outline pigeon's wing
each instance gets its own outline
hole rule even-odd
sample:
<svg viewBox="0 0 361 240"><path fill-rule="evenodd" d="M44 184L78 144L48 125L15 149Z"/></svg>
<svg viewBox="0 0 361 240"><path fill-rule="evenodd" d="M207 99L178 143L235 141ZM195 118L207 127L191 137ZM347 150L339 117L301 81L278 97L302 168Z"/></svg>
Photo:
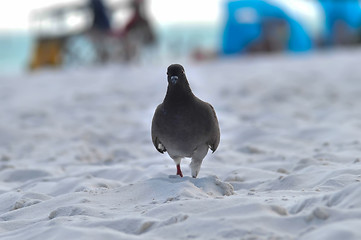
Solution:
<svg viewBox="0 0 361 240"><path fill-rule="evenodd" d="M155 147L159 152L163 154L165 151L166 153L166 150L164 146L159 140L156 136L153 140L153 143Z"/></svg>
<svg viewBox="0 0 361 240"><path fill-rule="evenodd" d="M209 148L213 151L211 152L215 152L218 147L220 140L220 131L218 121L215 110L214 109L212 105L208 103L209 107L210 106L212 117L212 126L210 138L208 142Z"/></svg>
<svg viewBox="0 0 361 240"><path fill-rule="evenodd" d="M163 154L165 151L166 153L166 149L159 139L158 136L161 125L160 120L161 122L160 117L162 109L163 109L162 104L160 104L157 108L154 114L152 122L151 132L152 140L153 144L158 151Z"/></svg>

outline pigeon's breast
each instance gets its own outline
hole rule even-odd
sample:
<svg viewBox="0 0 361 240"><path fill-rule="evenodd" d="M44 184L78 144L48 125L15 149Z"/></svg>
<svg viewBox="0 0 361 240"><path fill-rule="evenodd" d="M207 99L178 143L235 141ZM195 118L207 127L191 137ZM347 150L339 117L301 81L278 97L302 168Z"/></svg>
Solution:
<svg viewBox="0 0 361 240"><path fill-rule="evenodd" d="M180 156L185 157L191 157L194 151L198 146L206 144L209 133L209 122L206 115L202 109L197 109L181 108L176 111L172 109L174 111L169 112L165 111L162 112L163 118L162 129L160 132L159 139L160 139L170 155Z"/></svg>

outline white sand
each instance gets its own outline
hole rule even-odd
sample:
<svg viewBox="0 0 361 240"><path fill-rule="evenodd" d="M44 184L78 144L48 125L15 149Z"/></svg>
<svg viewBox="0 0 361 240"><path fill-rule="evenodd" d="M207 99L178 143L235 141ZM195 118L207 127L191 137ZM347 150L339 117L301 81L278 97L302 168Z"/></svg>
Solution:
<svg viewBox="0 0 361 240"><path fill-rule="evenodd" d="M166 65L153 67L118 66L57 72L49 71L26 76L0 79L0 239L229 239L323 239L332 240L361 239L361 113L361 49L353 49L299 56L263 56L240 59L229 59L199 64L184 64L192 89L197 96L213 104L219 117L221 129L221 142L218 150L206 157L197 180L190 178L189 159L182 162L184 178L177 177L174 163L168 156L159 154L153 147L150 137L150 123L155 108L162 100L166 90Z"/></svg>

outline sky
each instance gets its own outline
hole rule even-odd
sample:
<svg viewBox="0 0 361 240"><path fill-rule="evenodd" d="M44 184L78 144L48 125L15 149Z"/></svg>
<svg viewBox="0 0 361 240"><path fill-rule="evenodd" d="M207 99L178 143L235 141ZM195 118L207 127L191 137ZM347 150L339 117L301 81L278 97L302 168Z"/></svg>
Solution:
<svg viewBox="0 0 361 240"><path fill-rule="evenodd" d="M149 9L149 13L155 23L161 24L182 23L192 22L201 23L215 23L219 20L221 13L223 0L148 0L147 2ZM1 0L2 4L0 8L0 31L19 31L29 30L30 25L29 21L31 14L34 10L60 5L77 4L81 4L86 2L86 0L9 0L11 1ZM109 4L113 4L119 2L126 2L126 0L104 0Z"/></svg>

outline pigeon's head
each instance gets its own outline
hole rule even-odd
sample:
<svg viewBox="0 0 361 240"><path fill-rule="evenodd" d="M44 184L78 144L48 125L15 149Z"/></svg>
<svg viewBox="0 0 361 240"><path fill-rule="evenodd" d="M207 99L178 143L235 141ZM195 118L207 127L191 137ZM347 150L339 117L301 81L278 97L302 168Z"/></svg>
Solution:
<svg viewBox="0 0 361 240"><path fill-rule="evenodd" d="M178 64L173 64L169 66L167 70L168 82L171 85L175 85L179 83L185 83L187 82L184 69L182 65Z"/></svg>

